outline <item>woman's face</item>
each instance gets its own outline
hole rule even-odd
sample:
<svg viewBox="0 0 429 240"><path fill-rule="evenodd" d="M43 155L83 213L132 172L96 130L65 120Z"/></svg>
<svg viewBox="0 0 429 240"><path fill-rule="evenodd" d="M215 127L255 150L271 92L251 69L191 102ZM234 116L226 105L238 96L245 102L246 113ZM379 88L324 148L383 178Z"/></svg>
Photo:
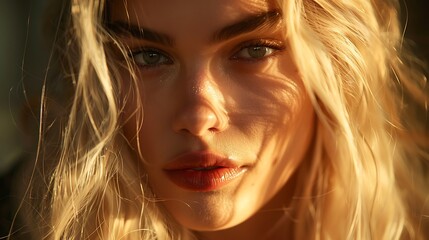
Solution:
<svg viewBox="0 0 429 240"><path fill-rule="evenodd" d="M314 117L312 106L306 94L290 52L280 11L272 1L224 0L116 0L109 4L110 28L118 33L120 41L131 50L137 70L139 95L123 90L123 99L127 102L123 113L124 133L135 152L141 149L144 167L153 192L173 217L181 224L190 229L204 231L225 229L244 222L263 208L275 194L285 191L284 186L296 168L304 159L312 138ZM125 86L136 87L125 72L122 78ZM141 124L136 120L136 110L145 113ZM136 101L141 102L142 109L137 109Z"/></svg>

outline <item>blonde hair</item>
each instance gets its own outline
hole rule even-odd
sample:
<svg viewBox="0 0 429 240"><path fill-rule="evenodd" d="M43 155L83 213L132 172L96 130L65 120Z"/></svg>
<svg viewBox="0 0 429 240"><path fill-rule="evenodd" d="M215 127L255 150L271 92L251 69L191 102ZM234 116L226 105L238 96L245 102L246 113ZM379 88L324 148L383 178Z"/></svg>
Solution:
<svg viewBox="0 0 429 240"><path fill-rule="evenodd" d="M303 0L285 1L279 0L292 53L303 82L315 108L318 120L312 161L305 162L297 168L298 186L292 203L295 239L423 239L428 236L428 208L426 201L429 195L427 168L427 132L422 134L421 116L415 111L422 109L427 112L428 92L424 75L417 68L415 59L405 50L397 12L397 1L363 0L336 1L326 0ZM57 52L68 59L64 65L72 86L72 99L65 109L67 122L64 127L57 123L61 144L52 151L53 172L43 177L49 177L45 205L39 209L43 226L38 237L49 239L194 239L192 233L177 224L157 202L147 185L144 170L137 161L129 161L133 157L121 133L120 112L128 100L139 99L133 66L130 61L116 62L107 44L117 46L126 59L127 50L104 29L105 8L103 0L73 0L66 8L60 45L69 47ZM122 89L119 71L127 69L134 83L129 89ZM116 93L126 91L135 97L120 99ZM43 129L41 138L48 138L54 130ZM143 118L143 111L135 110L139 120ZM38 155L39 162L49 161Z"/></svg>

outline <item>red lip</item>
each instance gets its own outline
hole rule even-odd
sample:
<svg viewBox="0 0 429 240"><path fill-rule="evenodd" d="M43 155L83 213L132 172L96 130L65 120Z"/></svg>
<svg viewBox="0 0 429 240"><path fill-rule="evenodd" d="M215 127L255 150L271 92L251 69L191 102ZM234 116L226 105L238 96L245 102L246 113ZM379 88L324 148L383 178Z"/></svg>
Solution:
<svg viewBox="0 0 429 240"><path fill-rule="evenodd" d="M203 192L216 190L221 188L243 174L247 170L247 166L240 166L235 162L228 158L204 151L200 152L190 152L179 156L165 166L164 171L171 181L180 187L189 190Z"/></svg>

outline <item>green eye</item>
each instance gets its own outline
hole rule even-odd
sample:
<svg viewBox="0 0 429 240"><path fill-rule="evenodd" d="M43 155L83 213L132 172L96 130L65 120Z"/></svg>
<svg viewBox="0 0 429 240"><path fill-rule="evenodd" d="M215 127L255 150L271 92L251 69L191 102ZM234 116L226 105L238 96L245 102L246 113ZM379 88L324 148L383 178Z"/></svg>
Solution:
<svg viewBox="0 0 429 240"><path fill-rule="evenodd" d="M284 43L282 41L272 40L266 40L262 39L262 40L251 41L244 44L244 46L240 47L238 51L233 55L232 59L235 59L240 60L238 59L247 60L261 60L272 55L278 51L282 51L285 47Z"/></svg>
<svg viewBox="0 0 429 240"><path fill-rule="evenodd" d="M269 55L273 53L274 51L274 49L268 47L262 46L251 46L253 47L248 47L241 50L237 55L242 58L248 58L259 59Z"/></svg>
<svg viewBox="0 0 429 240"><path fill-rule="evenodd" d="M135 63L140 66L147 67L152 67L160 65L168 64L172 63L171 59L163 53L159 51L151 49L143 49L132 53L132 57Z"/></svg>

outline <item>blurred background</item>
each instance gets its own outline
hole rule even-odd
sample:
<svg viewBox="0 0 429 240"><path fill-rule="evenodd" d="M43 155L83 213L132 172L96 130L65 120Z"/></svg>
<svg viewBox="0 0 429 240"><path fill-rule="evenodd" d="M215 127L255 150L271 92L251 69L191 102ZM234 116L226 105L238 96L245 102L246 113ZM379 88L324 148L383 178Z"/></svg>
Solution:
<svg viewBox="0 0 429 240"><path fill-rule="evenodd" d="M15 211L13 207L20 199L14 194L12 181L19 177L18 170L25 160L30 161L28 156L33 155L35 147L26 139L27 125L37 126L37 113L32 113L28 105L37 106L43 80L46 76L48 67L48 59L51 48L42 34L43 22L42 17L46 7L46 0L0 0L0 126L0 239L8 233L11 220ZM411 39L410 43L417 54L424 59L429 59L429 22L428 18L429 8L429 0L403 0L404 10L407 9L408 14L403 13L402 17L407 23L406 37Z"/></svg>
<svg viewBox="0 0 429 240"><path fill-rule="evenodd" d="M47 65L48 47L43 42L41 27L42 23L41 21L46 0L40 0L35 1L25 0L1 0L0 5L0 32L2 33L0 39L0 150L0 175L6 173L14 164L16 160L22 154L22 132L18 124L23 111L22 105L25 100L24 95L26 91L33 95L40 90L41 83L46 71Z"/></svg>
<svg viewBox="0 0 429 240"><path fill-rule="evenodd" d="M28 156L33 155L34 144L26 137L29 133L24 120L30 122L32 129L37 123L37 112L33 117L27 102L37 107L37 99L41 91L42 82L45 77L50 46L46 45L42 31L42 18L47 0L0 0L0 239L8 233L15 210L16 205L20 201L18 195L12 190L21 177L19 169L25 163L30 161ZM21 239L19 236L11 239Z"/></svg>

